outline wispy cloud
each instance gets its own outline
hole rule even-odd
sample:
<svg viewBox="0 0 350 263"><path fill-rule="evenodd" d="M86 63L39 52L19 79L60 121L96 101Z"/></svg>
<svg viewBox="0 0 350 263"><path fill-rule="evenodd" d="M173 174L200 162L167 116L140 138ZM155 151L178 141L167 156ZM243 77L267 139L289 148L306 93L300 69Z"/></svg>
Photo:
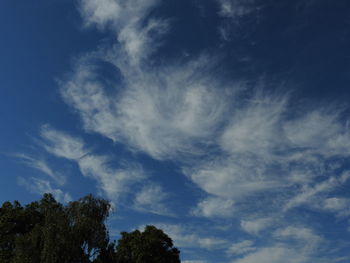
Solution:
<svg viewBox="0 0 350 263"><path fill-rule="evenodd" d="M46 151L58 157L61 157L72 160L77 160L79 159L88 153L88 151L85 147L84 142L80 139L76 137L71 136L66 133L56 130L47 125L42 126L40 134L42 139L44 140L42 144Z"/></svg>
<svg viewBox="0 0 350 263"><path fill-rule="evenodd" d="M270 218L258 218L254 220L242 220L240 224L241 228L246 232L253 235L259 235L259 233L269 227L273 224L273 220Z"/></svg>
<svg viewBox="0 0 350 263"><path fill-rule="evenodd" d="M106 156L102 156L91 154L89 154L78 160L78 165L82 174L85 176L95 179L98 183L99 188L114 202L118 200L122 194L129 194L130 186L145 179L145 176L142 168L138 165L125 165L117 168L112 165L110 157Z"/></svg>
<svg viewBox="0 0 350 263"><path fill-rule="evenodd" d="M172 214L169 208L164 203L169 194L163 190L161 186L153 182L147 177L145 172L141 165L132 162L128 162L121 160L116 160L115 156L107 155L95 154L93 150L89 148L81 138L67 134L67 133L53 128L48 125L44 125L41 130L41 137L40 144L46 151L54 156L72 161L76 164L83 176L96 180L98 188L103 196L104 195L114 203L125 197L131 198L132 193L131 187L137 185L147 183L135 196L133 209L147 213L151 213L170 216ZM38 169L42 169L46 172L52 172L52 170L47 170L48 166L43 166L41 162L34 162L34 160L22 154L22 160L25 156L25 160Z"/></svg>
<svg viewBox="0 0 350 263"><path fill-rule="evenodd" d="M310 253L312 252L319 247L320 244L323 240L323 238L318 235L311 229L304 227L299 227L289 226L283 229L278 229L274 234L275 237L286 240L292 240L297 242L297 246L299 246L299 249L303 251L305 253Z"/></svg>
<svg viewBox="0 0 350 263"><path fill-rule="evenodd" d="M116 31L120 31L122 27L128 24L133 23L137 23L143 20L147 15L159 2L158 0L132 0L128 1L124 0L79 0L79 4L80 11L87 26L94 25L102 27L110 26L112 30Z"/></svg>
<svg viewBox="0 0 350 263"><path fill-rule="evenodd" d="M175 245L184 248L198 248L198 247L211 250L212 249L218 249L227 247L228 241L224 239L212 236L205 236L195 233L194 230L182 225L175 224L153 223L156 227L161 229L170 236L171 236L174 241ZM144 227L139 227L142 228Z"/></svg>
<svg viewBox="0 0 350 263"><path fill-rule="evenodd" d="M234 201L229 199L225 199L217 197L209 197L197 203L197 207L192 210L192 214L196 216L200 216L212 218L213 217L232 217L232 216L234 212Z"/></svg>
<svg viewBox="0 0 350 263"><path fill-rule="evenodd" d="M168 207L166 206L165 201L168 197L168 193L167 193L163 190L161 186L153 183L154 184L149 184L144 186L141 190L141 191L137 193L134 202L134 206L137 210L150 212L155 214L164 215L172 215Z"/></svg>
<svg viewBox="0 0 350 263"><path fill-rule="evenodd" d="M349 216L350 214L350 198L338 197L330 197L332 198L327 198L323 200L319 207L321 209L327 211L334 212L338 214L338 216Z"/></svg>
<svg viewBox="0 0 350 263"><path fill-rule="evenodd" d="M112 157L107 155L100 155L94 154L92 150L89 150L85 143L81 138L72 136L64 132L54 129L47 125L42 127L41 136L44 139L43 146L46 151L58 157L67 159L75 162L84 176L92 178L96 180L100 189L112 200L116 201L123 193L128 192L129 186L137 182L145 180L145 176L142 168L138 165L119 162L119 167L112 164L114 161Z"/></svg>
<svg viewBox="0 0 350 263"><path fill-rule="evenodd" d="M83 120L86 130L96 132L119 142L127 143L131 148L145 152L157 159L162 159L195 152L200 150L196 145L210 145L220 123L227 108L227 103L224 99L230 95L228 91L223 88L221 91L213 89L214 84L207 75L208 69L205 65L209 62L209 58L204 57L185 65L176 65L168 68L147 70L143 72L135 72L126 66L122 68L124 80L127 86L121 88L115 96L107 95L102 83L95 79L94 67L88 64L93 62L85 59L77 67L72 79L62 85L62 94L66 102L77 110Z"/></svg>
<svg viewBox="0 0 350 263"><path fill-rule="evenodd" d="M220 6L220 10L219 14L224 17L235 18L239 18L250 13L254 10L254 0L217 0Z"/></svg>
<svg viewBox="0 0 350 263"><path fill-rule="evenodd" d="M340 186L346 182L350 177L350 173L346 172L344 172L341 176L337 177L333 176L326 180L319 183L316 183L314 186L310 187L306 185L303 188L300 193L299 193L291 199L287 203L284 208L289 209L295 207L299 205L307 204L315 202L314 198L318 195L322 193L331 191L333 189L338 186Z"/></svg>
<svg viewBox="0 0 350 263"><path fill-rule="evenodd" d="M25 154L16 154L15 157L19 158L24 164L43 173L48 176L52 179L58 184L63 186L66 182L66 177L59 173L60 172L55 171L49 166L48 162L41 158L36 158L36 157Z"/></svg>
<svg viewBox="0 0 350 263"><path fill-rule="evenodd" d="M254 242L250 240L245 240L231 245L227 250L226 253L230 255L239 255L248 253L256 250L256 247L254 247Z"/></svg>
<svg viewBox="0 0 350 263"><path fill-rule="evenodd" d="M231 261L234 263L249 263L253 262L270 263L278 263L282 262L291 263L304 263L309 262L310 258L308 258L301 254L296 250L286 247L280 246L271 247L261 248L255 252L249 254L237 260Z"/></svg>
<svg viewBox="0 0 350 263"><path fill-rule="evenodd" d="M297 262L304 263L322 260L319 256L319 252L323 249L324 239L313 231L312 229L305 227L288 226L284 228L279 228L273 232L266 242L267 236L264 236L264 246L253 246L254 243L250 240L246 240L232 245L232 247L226 252L232 251L231 255L236 255L237 259L233 260L234 263L263 262L289 262L293 263ZM337 260L329 260L324 262L337 262Z"/></svg>
<svg viewBox="0 0 350 263"><path fill-rule="evenodd" d="M50 181L45 180L33 177L30 178L18 177L18 182L19 184L24 186L32 192L39 195L42 195L46 193L51 193L55 198L57 200L61 202L67 202L72 201L72 198L69 193L67 193L61 190L62 189L55 188L51 185Z"/></svg>
<svg viewBox="0 0 350 263"><path fill-rule="evenodd" d="M238 104L233 110L217 142L222 151L220 154L207 155L202 162L198 162L190 167L185 165L183 171L196 184L208 194L231 199L237 201L235 207L236 211L248 209L240 201L244 198L254 198L269 192L270 202L274 204L275 210L287 209L306 204L312 201L314 197L320 198L324 192L331 192L347 182L347 172L339 173L339 169L346 164L339 158L349 156L350 152L346 148L347 143L344 138L350 138L345 124L340 121L340 111L320 109L314 109L302 115L293 115L286 96L256 94L254 99ZM278 195L283 188L284 195Z"/></svg>
<svg viewBox="0 0 350 263"><path fill-rule="evenodd" d="M159 36L163 35L167 30L167 22L161 19L146 19L151 10L155 8L160 1L156 0L101 0L80 0L80 10L85 22L86 26L96 25L100 29L108 28L117 34L117 38L125 55L128 57L128 63L130 63L134 66L138 66L141 61L153 52L160 42ZM154 41L158 39L158 42Z"/></svg>

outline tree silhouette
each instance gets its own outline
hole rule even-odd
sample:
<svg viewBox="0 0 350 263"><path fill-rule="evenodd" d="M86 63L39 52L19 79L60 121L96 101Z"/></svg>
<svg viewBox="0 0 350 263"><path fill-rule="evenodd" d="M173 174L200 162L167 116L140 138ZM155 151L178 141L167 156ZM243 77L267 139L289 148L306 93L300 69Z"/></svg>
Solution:
<svg viewBox="0 0 350 263"><path fill-rule="evenodd" d="M173 243L170 237L169 237L161 230L149 225L145 228L144 232L140 232L138 229L130 233L122 232L122 238L118 242L116 256L116 262L121 263L161 263L165 262L170 263L176 263L180 262L179 255L180 251L176 248L173 248Z"/></svg>
<svg viewBox="0 0 350 263"><path fill-rule="evenodd" d="M110 243L105 222L109 214L110 204L105 200L88 195L76 201L63 205L56 201L51 194L45 194L41 200L33 202L24 207L18 202L5 202L0 209L0 263L7 263L135 263L175 263L180 262L178 249L174 248L172 241L163 231L153 226L146 226L144 233L137 230L130 233L122 232L122 236L117 245L115 241Z"/></svg>

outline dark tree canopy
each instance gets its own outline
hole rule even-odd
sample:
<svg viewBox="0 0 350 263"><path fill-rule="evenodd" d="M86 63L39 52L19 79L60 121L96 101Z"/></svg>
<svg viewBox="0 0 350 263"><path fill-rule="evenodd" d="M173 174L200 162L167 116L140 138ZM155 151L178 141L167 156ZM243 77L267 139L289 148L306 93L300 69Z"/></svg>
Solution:
<svg viewBox="0 0 350 263"><path fill-rule="evenodd" d="M173 247L173 243L171 239L162 231L153 226L146 226L144 232L140 232L138 229L130 233L122 232L122 238L118 242L116 254L116 258L118 263L160 263L164 262L171 263L176 263L180 262L179 257L179 250Z"/></svg>
<svg viewBox="0 0 350 263"><path fill-rule="evenodd" d="M105 222L109 214L110 204L105 200L96 198L91 195L84 197L65 206L56 201L51 194L45 194L41 200L29 204L23 207L19 202L5 202L0 209L0 263L7 263L135 263L175 263L180 262L178 249L173 248L172 240L161 230L153 226L146 226L144 233L137 230L130 233L125 232L121 233L122 237L118 242L110 242Z"/></svg>

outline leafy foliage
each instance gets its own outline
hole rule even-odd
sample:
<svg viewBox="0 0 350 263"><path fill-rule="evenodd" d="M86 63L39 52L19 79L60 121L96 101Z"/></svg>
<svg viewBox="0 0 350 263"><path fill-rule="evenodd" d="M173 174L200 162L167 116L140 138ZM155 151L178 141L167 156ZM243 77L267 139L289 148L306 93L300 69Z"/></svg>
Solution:
<svg viewBox="0 0 350 263"><path fill-rule="evenodd" d="M171 263L175 263L180 262L179 257L179 250L173 247L173 243L171 239L162 231L153 226L146 226L144 232L140 232L138 229L130 233L122 232L122 237L119 241L117 247L116 258L118 263L160 263L164 262Z"/></svg>
<svg viewBox="0 0 350 263"><path fill-rule="evenodd" d="M122 232L122 238L117 242L110 242L105 222L109 214L110 204L105 200L96 198L91 195L86 196L65 206L57 202L51 194L45 194L41 200L32 203L24 207L18 202L5 202L0 209L0 263L7 263L158 263L162 262L173 263L180 262L178 249L173 248L172 240L162 231L153 226L147 226L143 233L137 230L130 233Z"/></svg>

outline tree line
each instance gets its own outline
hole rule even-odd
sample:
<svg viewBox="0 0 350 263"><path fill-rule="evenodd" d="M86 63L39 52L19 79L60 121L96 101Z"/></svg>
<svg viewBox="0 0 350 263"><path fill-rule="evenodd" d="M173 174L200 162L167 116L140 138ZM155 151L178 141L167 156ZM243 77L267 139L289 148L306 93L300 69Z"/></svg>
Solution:
<svg viewBox="0 0 350 263"><path fill-rule="evenodd" d="M171 238L161 230L151 225L145 227L144 231L122 232L119 241L110 241L108 231L105 223L110 211L110 203L106 200L89 195L64 205L56 201L51 194L44 194L41 200L23 206L17 201L3 203L0 209L0 263L7 263L177 263L181 262L179 257L180 251L174 247Z"/></svg>

